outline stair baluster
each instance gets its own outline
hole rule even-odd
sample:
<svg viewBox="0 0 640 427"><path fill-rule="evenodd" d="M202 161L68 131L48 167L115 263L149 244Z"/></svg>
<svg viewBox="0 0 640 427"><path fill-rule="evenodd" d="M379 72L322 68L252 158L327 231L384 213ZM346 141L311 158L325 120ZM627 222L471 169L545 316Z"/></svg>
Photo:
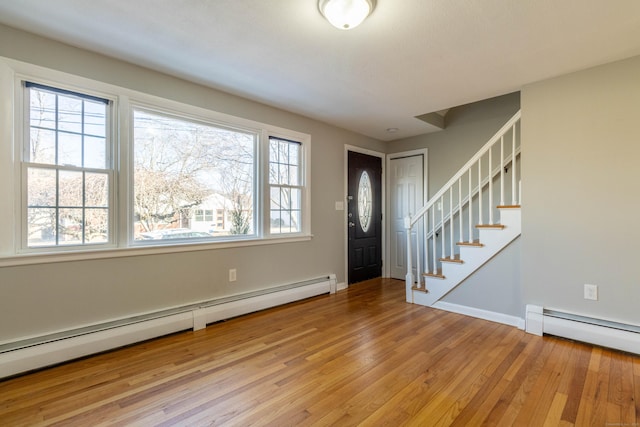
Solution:
<svg viewBox="0 0 640 427"><path fill-rule="evenodd" d="M454 218L453 213L453 186L450 187L449 208L449 225L450 229L449 236L450 245L449 250L449 255L452 260L454 257L454 227L453 222Z"/></svg>
<svg viewBox="0 0 640 427"><path fill-rule="evenodd" d="M494 224L493 217L493 211L494 207L493 202L493 190L492 167L492 147L489 148L488 163L488 197L489 219L489 224ZM501 167L501 183L504 182L503 177L504 172ZM480 193L482 190L480 187ZM502 143L502 137L501 140Z"/></svg>
<svg viewBox="0 0 640 427"><path fill-rule="evenodd" d="M501 150L500 161L500 183L501 181L500 190L500 206L505 205L505 184L504 175L505 171L504 170L506 166L505 162L504 151L504 138L502 135L500 146Z"/></svg>
<svg viewBox="0 0 640 427"><path fill-rule="evenodd" d="M512 134L512 205L517 205L519 204L516 197L516 174L517 170L515 158L516 148L516 129L517 123L514 123Z"/></svg>
<svg viewBox="0 0 640 427"><path fill-rule="evenodd" d="M436 250L436 236L435 229L436 231L435 217L436 215L435 206L432 206L431 215L432 222L432 226L431 229L433 229L431 239L432 237L432 271L435 276L437 273L437 268L436 257L437 259Z"/></svg>
<svg viewBox="0 0 640 427"><path fill-rule="evenodd" d="M468 242L473 244L473 205L472 200L473 196L472 187L472 168L469 168L468 173L469 173L469 177L468 181L469 185L468 189L469 193L468 208L468 214L469 218L468 227L469 238Z"/></svg>
<svg viewBox="0 0 640 427"><path fill-rule="evenodd" d="M478 223L479 225L483 225L483 200L481 188L482 188L482 176L481 172L482 168L482 157L478 157L478 189L479 187L478 196Z"/></svg>

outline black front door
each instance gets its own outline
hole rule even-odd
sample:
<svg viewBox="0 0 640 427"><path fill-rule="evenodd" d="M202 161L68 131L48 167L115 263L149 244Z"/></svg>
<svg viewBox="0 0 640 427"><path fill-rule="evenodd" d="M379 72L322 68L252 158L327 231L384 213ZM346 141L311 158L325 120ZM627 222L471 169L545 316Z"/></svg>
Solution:
<svg viewBox="0 0 640 427"><path fill-rule="evenodd" d="M382 270L382 246L381 241L382 227L382 203L381 199L382 171L382 158L349 151L348 156L348 250L348 283L353 283L381 276Z"/></svg>

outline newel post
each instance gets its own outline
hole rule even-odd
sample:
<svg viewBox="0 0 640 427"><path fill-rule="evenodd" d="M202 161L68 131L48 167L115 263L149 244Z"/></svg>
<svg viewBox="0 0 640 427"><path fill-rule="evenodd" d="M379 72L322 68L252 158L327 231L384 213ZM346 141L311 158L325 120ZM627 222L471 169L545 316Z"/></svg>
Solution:
<svg viewBox="0 0 640 427"><path fill-rule="evenodd" d="M407 260L406 265L407 269L406 278L406 301L412 303L413 303L413 296L412 289L414 280L412 273L412 263L411 240L411 216L409 215L404 218L404 224L406 232L406 250Z"/></svg>

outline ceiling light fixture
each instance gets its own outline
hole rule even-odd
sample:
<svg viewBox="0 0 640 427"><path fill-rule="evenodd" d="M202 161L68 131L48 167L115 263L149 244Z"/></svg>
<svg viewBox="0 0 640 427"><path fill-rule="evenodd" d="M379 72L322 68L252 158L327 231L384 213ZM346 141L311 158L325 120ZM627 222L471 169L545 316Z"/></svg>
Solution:
<svg viewBox="0 0 640 427"><path fill-rule="evenodd" d="M318 0L318 7L322 15L335 27L342 30L348 30L354 28L362 23L374 9L376 4L376 0Z"/></svg>

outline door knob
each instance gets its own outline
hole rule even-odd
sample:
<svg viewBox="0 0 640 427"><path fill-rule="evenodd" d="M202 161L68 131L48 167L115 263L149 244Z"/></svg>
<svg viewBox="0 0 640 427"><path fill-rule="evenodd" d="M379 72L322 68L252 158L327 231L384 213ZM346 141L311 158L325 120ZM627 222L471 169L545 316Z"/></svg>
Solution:
<svg viewBox="0 0 640 427"><path fill-rule="evenodd" d="M355 227L355 223L351 221L349 221L348 224L349 227Z"/></svg>

